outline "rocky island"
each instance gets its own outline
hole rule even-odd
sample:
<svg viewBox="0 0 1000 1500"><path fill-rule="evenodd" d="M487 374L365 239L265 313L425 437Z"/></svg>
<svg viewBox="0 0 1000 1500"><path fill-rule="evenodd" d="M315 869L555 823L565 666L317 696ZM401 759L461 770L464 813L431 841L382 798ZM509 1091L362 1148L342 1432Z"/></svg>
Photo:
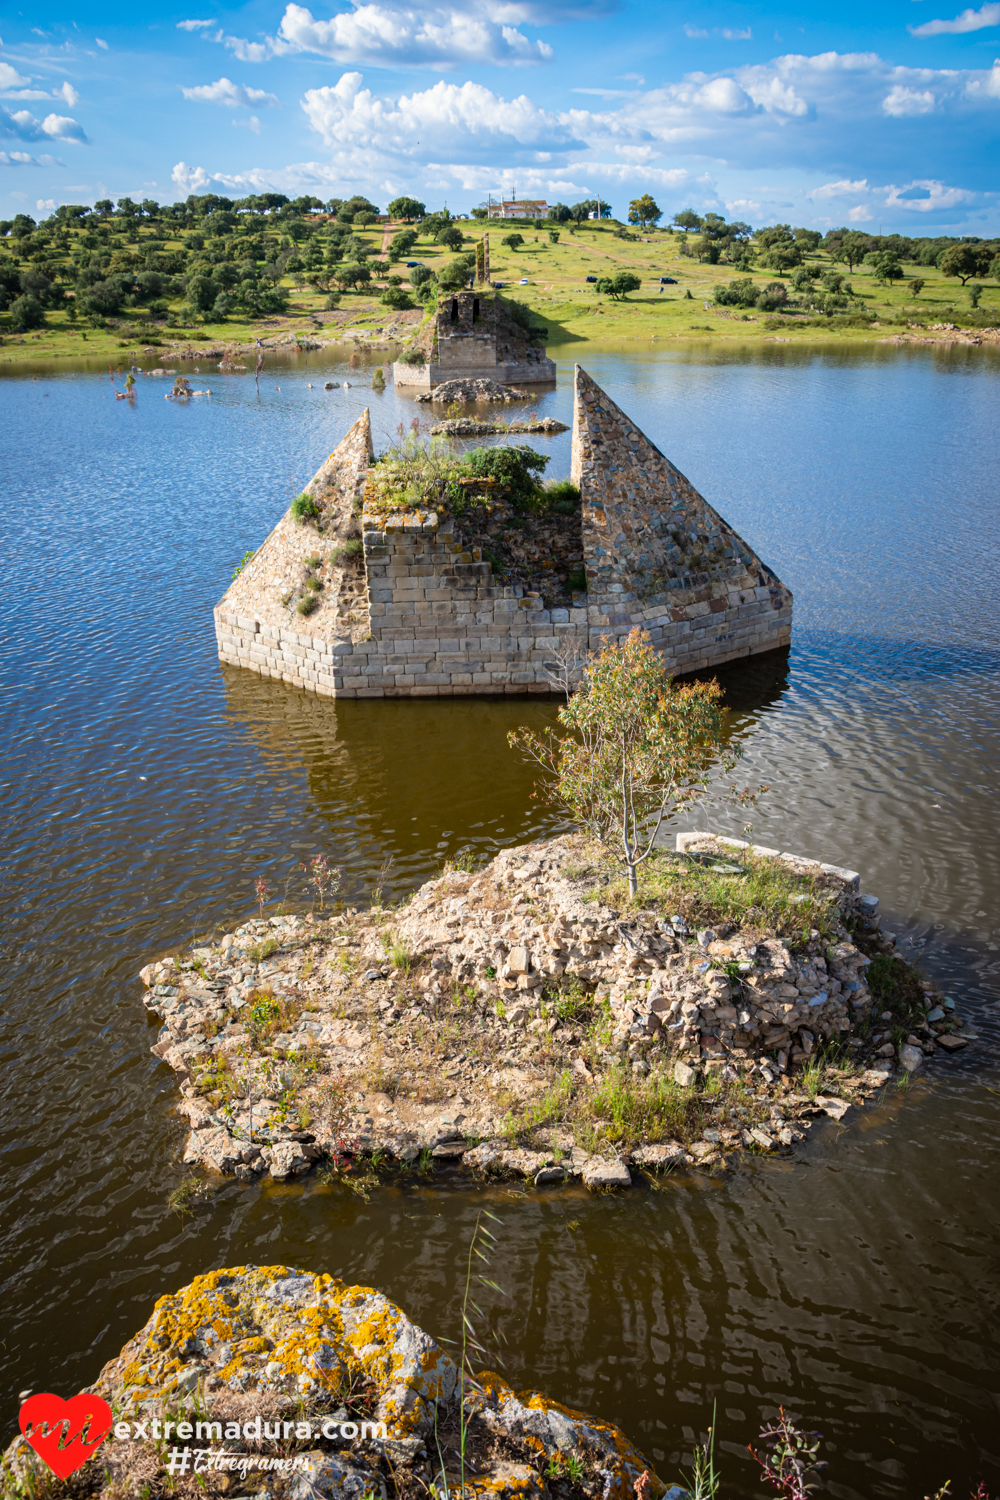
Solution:
<svg viewBox="0 0 1000 1500"><path fill-rule="evenodd" d="M264 1173L285 1180L311 1171L432 1170L439 1165L530 1178L538 1187L581 1181L591 1189L628 1188L636 1171L722 1166L735 1152L792 1151L817 1115L839 1118L883 1088L897 1068L907 1073L966 1043L951 1005L893 951L894 938L881 933L876 902L853 871L707 834L678 834L676 852L658 851L633 901L597 846L578 834L504 851L480 871L449 867L400 907L259 918L209 945L153 962L143 970L147 1007L163 1024L152 1050L176 1073L189 1130L186 1163L251 1181Z"/></svg>

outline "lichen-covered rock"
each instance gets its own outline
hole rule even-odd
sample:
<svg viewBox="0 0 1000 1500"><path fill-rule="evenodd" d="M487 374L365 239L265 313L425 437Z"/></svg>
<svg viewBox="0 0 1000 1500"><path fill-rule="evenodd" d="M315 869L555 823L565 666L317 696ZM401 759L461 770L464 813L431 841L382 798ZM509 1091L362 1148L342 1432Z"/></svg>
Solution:
<svg viewBox="0 0 1000 1500"><path fill-rule="evenodd" d="M278 1500L359 1500L371 1493L395 1498L426 1492L445 1475L457 1491L461 1388L455 1364L434 1340L378 1290L345 1284L332 1276L280 1265L268 1267L241 1266L207 1273L158 1301L146 1325L102 1371L92 1390L112 1405L117 1423L144 1423L139 1437L117 1433L93 1454L82 1494L114 1500L131 1493L160 1493L166 1486L166 1440L205 1453L205 1444L230 1466L265 1467L261 1460L280 1459L285 1466L270 1492ZM635 1481L650 1466L619 1429L560 1405L533 1391L517 1393L493 1372L466 1380L463 1404L467 1427L465 1494L488 1500L543 1500L548 1493L541 1471L547 1461L572 1455L579 1478L561 1484L559 1495L575 1500L632 1500ZM20 1437L0 1460L0 1493L24 1493L43 1500L53 1492L48 1471ZM665 1487L651 1474L648 1496L658 1500ZM175 1436L155 1430L167 1418L175 1425Z"/></svg>

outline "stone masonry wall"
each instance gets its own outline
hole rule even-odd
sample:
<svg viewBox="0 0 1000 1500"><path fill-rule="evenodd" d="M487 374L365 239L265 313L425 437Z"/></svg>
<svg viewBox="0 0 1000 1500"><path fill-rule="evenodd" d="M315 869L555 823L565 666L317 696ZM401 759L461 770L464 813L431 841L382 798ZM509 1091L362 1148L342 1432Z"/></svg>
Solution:
<svg viewBox="0 0 1000 1500"><path fill-rule="evenodd" d="M787 644L790 633L792 594L585 373L577 368L572 475L582 492L583 542L589 593L587 607L547 608L544 597L498 583L478 548L467 549L454 519L434 512L362 519L368 609L346 613L333 579L318 613L300 619L282 603L288 580L317 547L317 532L284 517L214 611L220 659L329 696L374 697L550 692L557 653L583 657L606 637L621 638L636 624L645 629L679 674ZM311 483L335 507L356 506L372 456L370 430L365 412Z"/></svg>
<svg viewBox="0 0 1000 1500"><path fill-rule="evenodd" d="M581 490L588 593L588 613L592 634L620 637L638 624L683 673L786 645L791 635L792 594L747 544L582 369L576 368L571 477Z"/></svg>

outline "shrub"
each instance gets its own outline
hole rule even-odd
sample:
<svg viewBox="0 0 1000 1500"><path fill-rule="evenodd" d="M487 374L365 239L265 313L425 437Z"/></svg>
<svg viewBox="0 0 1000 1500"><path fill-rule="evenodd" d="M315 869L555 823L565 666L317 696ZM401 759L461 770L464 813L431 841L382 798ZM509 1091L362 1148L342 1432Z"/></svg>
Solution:
<svg viewBox="0 0 1000 1500"><path fill-rule="evenodd" d="M312 496L306 492L302 492L293 499L290 509L292 517L298 524L304 524L308 521L315 519L320 515L320 511Z"/></svg>
<svg viewBox="0 0 1000 1500"><path fill-rule="evenodd" d="M763 311L776 311L787 303L787 289L782 282L770 282L761 291L756 300L756 306Z"/></svg>
<svg viewBox="0 0 1000 1500"><path fill-rule="evenodd" d="M571 514L575 512L580 502L580 491L569 479L555 480L545 487L543 494L546 505L551 510L559 514Z"/></svg>
<svg viewBox="0 0 1000 1500"><path fill-rule="evenodd" d="M324 586L321 580L314 575L311 575L307 577L305 586L315 593L321 592Z"/></svg>
<svg viewBox="0 0 1000 1500"><path fill-rule="evenodd" d="M342 567L360 557L363 552L363 544L360 538L352 538L335 547L330 556L331 565Z"/></svg>
<svg viewBox="0 0 1000 1500"><path fill-rule="evenodd" d="M319 606L319 599L313 592L300 598L296 606L297 612L303 616L310 616Z"/></svg>
<svg viewBox="0 0 1000 1500"><path fill-rule="evenodd" d="M10 316L15 327L22 327L29 329L45 326L45 314L41 304L33 294L27 293L17 298L10 306Z"/></svg>
<svg viewBox="0 0 1000 1500"><path fill-rule="evenodd" d="M525 445L516 445L507 447L486 447L471 450L465 457L464 469L472 476L493 478L504 489L515 508L522 510L537 510L545 507L545 492L540 489L536 475L540 475L549 461L548 456L540 454Z"/></svg>
<svg viewBox="0 0 1000 1500"><path fill-rule="evenodd" d="M434 280L434 275L430 268L423 266L417 266L410 269L409 274L409 280L412 288L417 289Z"/></svg>
<svg viewBox="0 0 1000 1500"><path fill-rule="evenodd" d="M758 294L758 289L750 276L742 279L733 280L724 285L718 285L713 288L713 298L718 305L748 307L756 305Z"/></svg>
<svg viewBox="0 0 1000 1500"><path fill-rule="evenodd" d="M413 305L412 299L406 291L399 287L390 287L381 296L382 304L394 310L410 309Z"/></svg>
<svg viewBox="0 0 1000 1500"><path fill-rule="evenodd" d="M400 356L399 362L409 366L422 366L426 361L425 352L421 349L417 348L413 348L404 351Z"/></svg>
<svg viewBox="0 0 1000 1500"><path fill-rule="evenodd" d="M339 306L341 299L341 294L338 292L330 292L327 296L325 300L324 306L326 310L334 310Z"/></svg>

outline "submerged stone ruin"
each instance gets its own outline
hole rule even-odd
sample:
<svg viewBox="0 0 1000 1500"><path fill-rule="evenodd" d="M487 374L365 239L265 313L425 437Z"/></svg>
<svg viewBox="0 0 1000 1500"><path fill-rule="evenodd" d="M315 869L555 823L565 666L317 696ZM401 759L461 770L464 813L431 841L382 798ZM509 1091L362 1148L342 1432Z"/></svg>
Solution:
<svg viewBox="0 0 1000 1500"><path fill-rule="evenodd" d="M545 333L525 320L520 304L507 302L485 287L474 290L461 290L439 299L436 316L429 329L430 338L423 363L413 364L401 359L393 365L395 384L427 391L445 381L487 379L507 385L548 384L556 382L556 367L538 341Z"/></svg>
<svg viewBox="0 0 1000 1500"><path fill-rule="evenodd" d="M636 625L646 631L678 675L786 646L791 638L792 595L768 566L583 370L576 368L571 477L581 501L566 514L515 517L501 494L490 494L478 509L460 516L445 509L388 511L375 500L375 460L368 412L364 412L303 492L314 515L298 521L291 507L214 609L220 660L335 698L550 692L559 661L584 657L607 637L621 639Z"/></svg>

